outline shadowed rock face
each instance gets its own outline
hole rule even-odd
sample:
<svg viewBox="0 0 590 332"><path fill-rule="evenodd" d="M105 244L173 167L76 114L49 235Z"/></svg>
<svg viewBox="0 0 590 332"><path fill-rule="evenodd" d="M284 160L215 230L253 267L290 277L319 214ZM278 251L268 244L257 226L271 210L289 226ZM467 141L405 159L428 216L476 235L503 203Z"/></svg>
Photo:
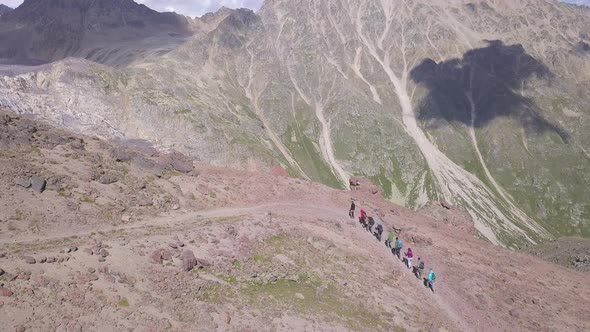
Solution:
<svg viewBox="0 0 590 332"><path fill-rule="evenodd" d="M479 128L485 127L497 117L511 117L518 121L526 131L538 133L549 130L558 134L567 143L569 136L566 130L557 125L551 123L536 111L537 107L532 99L524 97L521 93L528 81L535 79L549 81L555 77L546 65L540 62L526 52L522 45L506 45L501 41L489 41L489 46L470 50L460 59L449 59L437 64L431 59L427 59L413 69L410 74L413 81L426 86L429 92L419 107L419 116L421 120L441 119L450 122L458 122Z"/></svg>
<svg viewBox="0 0 590 332"><path fill-rule="evenodd" d="M1 4L0 5L0 16L1 16L13 10L13 9L5 5Z"/></svg>
<svg viewBox="0 0 590 332"><path fill-rule="evenodd" d="M75 56L34 68L14 66L0 67L0 104L22 113L29 112L61 126L107 138L140 139L156 143L158 147L179 149L205 162L245 169L268 170L278 166L295 175L343 189L347 177L357 175L372 179L392 201L417 209L432 200L444 200L457 206L470 206L479 217L478 231L509 246L549 236L535 224L554 234L590 234L590 171L589 98L590 69L585 45L590 44L590 10L551 1L378 0L267 0L259 12L226 9L190 22L195 34L188 38L170 36L167 31L138 40L158 27L170 27L170 22L133 4L124 24L97 3L78 0L76 12L94 13L72 19L72 27L89 27L81 18L100 27L101 35L77 34L67 29L45 39L34 27L52 23L47 17L64 15L66 7L57 6L45 15L10 14L28 21L21 30L0 36L21 39L24 53L31 44L38 53L25 56L58 60L66 54ZM32 13L43 3L28 0L26 8ZM104 6L121 6L128 2L104 2ZM59 49L43 43L53 38ZM134 42L122 42L123 35Z"/></svg>

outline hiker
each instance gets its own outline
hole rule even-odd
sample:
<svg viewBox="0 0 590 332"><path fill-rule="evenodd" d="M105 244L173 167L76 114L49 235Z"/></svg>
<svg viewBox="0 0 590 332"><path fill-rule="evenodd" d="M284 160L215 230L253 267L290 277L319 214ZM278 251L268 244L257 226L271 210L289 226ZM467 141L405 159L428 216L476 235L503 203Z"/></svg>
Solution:
<svg viewBox="0 0 590 332"><path fill-rule="evenodd" d="M429 287L434 293L434 288L433 288L436 278L436 276L433 270L431 268L430 270L427 279L427 287Z"/></svg>
<svg viewBox="0 0 590 332"><path fill-rule="evenodd" d="M402 240L397 237L396 238L395 246L394 250L394 254L400 259L401 251L403 247L403 245Z"/></svg>
<svg viewBox="0 0 590 332"><path fill-rule="evenodd" d="M408 248L408 249L404 255L407 263L408 268L411 269L413 257L413 253L411 248Z"/></svg>
<svg viewBox="0 0 590 332"><path fill-rule="evenodd" d="M423 262L419 256L418 259L418 266L416 267L414 267L414 273L418 279L421 279L423 271L424 271L425 265L424 260Z"/></svg>
<svg viewBox="0 0 590 332"><path fill-rule="evenodd" d="M380 242L382 237L383 229L383 225L381 220L378 220L376 230L377 231L376 236L378 241Z"/></svg>
<svg viewBox="0 0 590 332"><path fill-rule="evenodd" d="M349 215L351 219L354 219L355 205L354 198L352 201L351 199L351 204L349 212Z"/></svg>
<svg viewBox="0 0 590 332"><path fill-rule="evenodd" d="M375 224L375 221L372 216L367 215L368 222L368 226L367 230L371 233L372 233L372 228Z"/></svg>
<svg viewBox="0 0 590 332"><path fill-rule="evenodd" d="M389 228L388 233L387 240L386 238L385 244L388 248L393 249L394 232L393 231L391 228Z"/></svg>
<svg viewBox="0 0 590 332"><path fill-rule="evenodd" d="M360 212L359 223L363 226L361 227L365 228L367 227L366 220L366 213L363 208L362 210L361 208Z"/></svg>

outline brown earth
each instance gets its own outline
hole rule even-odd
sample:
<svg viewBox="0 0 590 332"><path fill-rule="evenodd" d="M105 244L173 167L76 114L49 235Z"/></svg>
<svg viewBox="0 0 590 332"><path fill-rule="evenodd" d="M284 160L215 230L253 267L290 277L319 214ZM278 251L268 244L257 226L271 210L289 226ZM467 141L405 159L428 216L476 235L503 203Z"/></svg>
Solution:
<svg viewBox="0 0 590 332"><path fill-rule="evenodd" d="M372 185L361 179L359 189L348 193L300 179L211 167L195 163L176 153L165 154L138 143L115 144L71 134L7 113L0 113L0 303L1 330L62 331L293 331L404 331L581 331L590 330L590 292L586 274L558 266L525 253L506 250L475 237L472 220L462 212L443 203L432 203L419 214L384 201ZM405 243L437 273L436 293L432 293L380 243L347 215L351 197L372 215L382 217L386 230L394 226ZM47 181L42 193L26 186L33 178Z"/></svg>

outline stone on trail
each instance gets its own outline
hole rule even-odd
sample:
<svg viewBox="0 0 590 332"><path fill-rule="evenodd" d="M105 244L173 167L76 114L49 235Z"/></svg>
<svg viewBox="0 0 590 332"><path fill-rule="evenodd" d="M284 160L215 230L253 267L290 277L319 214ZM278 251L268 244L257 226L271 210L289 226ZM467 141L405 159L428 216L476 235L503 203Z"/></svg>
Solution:
<svg viewBox="0 0 590 332"><path fill-rule="evenodd" d="M36 262L35 258L34 258L30 256L25 256L24 259L27 264L35 264Z"/></svg>
<svg viewBox="0 0 590 332"><path fill-rule="evenodd" d="M182 267L184 271L189 271L193 269L197 264L198 262L192 251L188 250L184 250L181 255L180 258L182 261Z"/></svg>
<svg viewBox="0 0 590 332"><path fill-rule="evenodd" d="M177 249L178 247L179 246L175 243L172 242L168 243L168 246L174 249Z"/></svg>
<svg viewBox="0 0 590 332"><path fill-rule="evenodd" d="M121 217L121 221L124 222L130 222L131 220L131 216L129 215L124 215Z"/></svg>
<svg viewBox="0 0 590 332"><path fill-rule="evenodd" d="M104 248L100 249L100 250L98 254L102 257L107 257L109 256L109 252L105 249Z"/></svg>
<svg viewBox="0 0 590 332"><path fill-rule="evenodd" d="M295 297L298 299L303 300L305 299L304 295L300 293L295 293Z"/></svg>
<svg viewBox="0 0 590 332"><path fill-rule="evenodd" d="M4 287L0 287L0 296L6 297L10 297L14 294L13 293L10 289Z"/></svg>
<svg viewBox="0 0 590 332"><path fill-rule="evenodd" d="M30 188L31 186L31 182L30 178L26 177L21 177L16 180L16 185L20 186L24 188Z"/></svg>
<svg viewBox="0 0 590 332"><path fill-rule="evenodd" d="M56 258L54 257L48 257L47 259L47 263L54 263L56 262Z"/></svg>
<svg viewBox="0 0 590 332"><path fill-rule="evenodd" d="M43 257L39 259L39 263L43 263L47 262L47 258L45 257Z"/></svg>
<svg viewBox="0 0 590 332"><path fill-rule="evenodd" d="M33 176L31 179L31 185L32 189L40 193L42 193L45 189L46 185L46 181L45 179L38 176Z"/></svg>
<svg viewBox="0 0 590 332"><path fill-rule="evenodd" d="M0 276L4 274L6 272L4 270L0 268Z"/></svg>

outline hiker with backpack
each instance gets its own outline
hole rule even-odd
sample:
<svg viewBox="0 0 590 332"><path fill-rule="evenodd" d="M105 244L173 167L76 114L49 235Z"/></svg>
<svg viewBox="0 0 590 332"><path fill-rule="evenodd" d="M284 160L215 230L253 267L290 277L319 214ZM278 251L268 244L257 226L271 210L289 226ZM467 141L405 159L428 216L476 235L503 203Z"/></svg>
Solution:
<svg viewBox="0 0 590 332"><path fill-rule="evenodd" d="M349 217L352 219L354 219L355 206L355 202L353 198L351 201L351 204L349 212Z"/></svg>
<svg viewBox="0 0 590 332"><path fill-rule="evenodd" d="M382 237L383 229L383 225L381 220L378 220L376 229L376 233L375 235L378 241L380 242Z"/></svg>
<svg viewBox="0 0 590 332"><path fill-rule="evenodd" d="M401 259L400 254L401 256L401 251L403 247L402 241L397 236L396 239L394 249L394 254L399 258L397 259Z"/></svg>
<svg viewBox="0 0 590 332"><path fill-rule="evenodd" d="M413 257L413 252L411 248L408 248L408 249L405 254L404 254L407 265L408 268L411 269Z"/></svg>
<svg viewBox="0 0 590 332"><path fill-rule="evenodd" d="M392 249L392 253L393 252L393 248L394 242L393 244L394 238L394 233L392 229L390 228L389 227L388 233L387 240L386 238L385 244L388 248Z"/></svg>
<svg viewBox="0 0 590 332"><path fill-rule="evenodd" d="M430 271L426 280L426 286L432 290L433 293L434 291L434 285L436 278L436 276L433 270L431 268Z"/></svg>
<svg viewBox="0 0 590 332"><path fill-rule="evenodd" d="M366 213L363 208L362 210L361 208L360 212L359 223L360 223L362 227L366 229L367 225L366 218Z"/></svg>
<svg viewBox="0 0 590 332"><path fill-rule="evenodd" d="M372 230L372 229L375 224L375 221L373 217L367 214L368 224L367 231L370 233L374 232Z"/></svg>
<svg viewBox="0 0 590 332"><path fill-rule="evenodd" d="M425 268L425 265L424 260L423 262L419 256L418 258L418 266L416 267L414 267L414 273L418 279L420 279L422 278L422 274Z"/></svg>

